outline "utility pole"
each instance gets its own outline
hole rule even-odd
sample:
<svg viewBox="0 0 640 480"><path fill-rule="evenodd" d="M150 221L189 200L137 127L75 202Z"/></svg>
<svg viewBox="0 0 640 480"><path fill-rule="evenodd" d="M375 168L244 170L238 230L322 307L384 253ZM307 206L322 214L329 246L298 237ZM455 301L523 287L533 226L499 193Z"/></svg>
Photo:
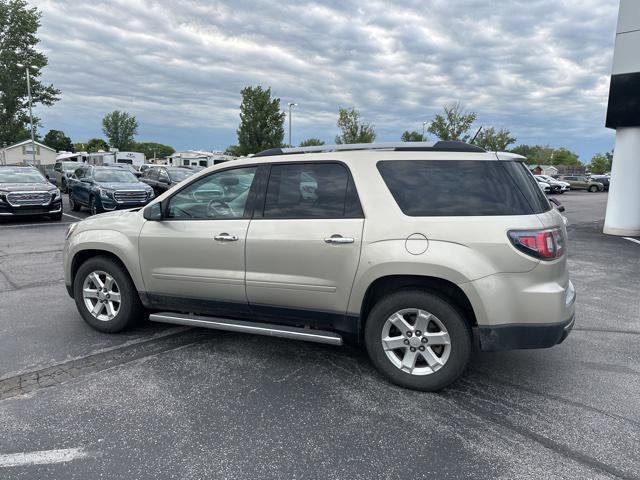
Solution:
<svg viewBox="0 0 640 480"><path fill-rule="evenodd" d="M427 125L430 125L430 122L428 122L424 121L423 123L422 121L422 141L426 141L425 136L425 129Z"/></svg>
<svg viewBox="0 0 640 480"><path fill-rule="evenodd" d="M288 104L289 114L289 141L288 143L290 147L293 147L292 140L292 107L294 107L298 105L297 103L293 103L289 102Z"/></svg>
<svg viewBox="0 0 640 480"><path fill-rule="evenodd" d="M26 73L28 96L29 111L30 121L30 126L32 150L32 156L33 166L37 165L36 164L36 150L34 136L34 127L32 111L32 99L30 83L30 75L29 66L26 66L20 63L15 64L21 68L25 68ZM36 66L32 66L30 67L36 69Z"/></svg>

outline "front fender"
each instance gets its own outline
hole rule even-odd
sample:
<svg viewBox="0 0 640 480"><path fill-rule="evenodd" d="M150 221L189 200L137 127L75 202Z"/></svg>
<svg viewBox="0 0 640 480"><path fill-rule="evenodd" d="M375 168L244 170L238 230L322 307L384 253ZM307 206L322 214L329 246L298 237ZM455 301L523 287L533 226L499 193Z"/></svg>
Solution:
<svg viewBox="0 0 640 480"><path fill-rule="evenodd" d="M141 273L138 255L138 235L128 235L118 231L107 229L97 229L95 230L87 230L79 232L71 237L65 247L64 264L65 278L65 282L68 286L72 286L72 270L74 260L78 254L84 251L100 251L107 252L116 256L124 265L132 279L135 286L138 291L144 291L144 285Z"/></svg>

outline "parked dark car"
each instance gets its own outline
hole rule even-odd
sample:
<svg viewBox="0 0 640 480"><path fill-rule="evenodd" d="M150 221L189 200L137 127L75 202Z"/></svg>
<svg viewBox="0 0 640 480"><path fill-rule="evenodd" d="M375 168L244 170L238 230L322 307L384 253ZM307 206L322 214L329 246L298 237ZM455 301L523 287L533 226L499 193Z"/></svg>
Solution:
<svg viewBox="0 0 640 480"><path fill-rule="evenodd" d="M0 170L0 217L24 215L32 215L45 216L57 221L62 219L62 200L60 190L53 185L36 169L32 167L10 167L2 166Z"/></svg>
<svg viewBox="0 0 640 480"><path fill-rule="evenodd" d="M142 174L136 167L131 164L125 163L106 163L102 166L113 168L118 168L126 170L130 172L137 177L141 177L143 175Z"/></svg>
<svg viewBox="0 0 640 480"><path fill-rule="evenodd" d="M75 161L57 161L53 169L53 177L48 178L54 181L54 184L59 187L62 193L68 193L69 178L82 163Z"/></svg>
<svg viewBox="0 0 640 480"><path fill-rule="evenodd" d="M146 205L154 196L153 189L140 181L129 171L121 168L101 167L86 165L76 170L70 184L69 199L72 210L77 211L86 206L93 214L120 209L134 208Z"/></svg>
<svg viewBox="0 0 640 480"><path fill-rule="evenodd" d="M605 175L591 175L591 180L602 184L604 188L604 191L609 191L610 177Z"/></svg>
<svg viewBox="0 0 640 480"><path fill-rule="evenodd" d="M146 169L141 179L145 183L153 188L156 195L160 195L172 187L197 172L188 168L173 167L155 166Z"/></svg>

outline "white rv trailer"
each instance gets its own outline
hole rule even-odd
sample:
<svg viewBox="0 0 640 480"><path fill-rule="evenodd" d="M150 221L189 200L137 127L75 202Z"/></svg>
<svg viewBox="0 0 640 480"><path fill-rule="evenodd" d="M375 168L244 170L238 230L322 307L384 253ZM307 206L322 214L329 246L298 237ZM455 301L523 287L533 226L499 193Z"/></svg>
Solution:
<svg viewBox="0 0 640 480"><path fill-rule="evenodd" d="M145 156L143 153L135 152L113 151L108 152L100 151L95 153L89 153L87 156L87 163L95 165L101 165L119 163L132 165L138 167L145 163Z"/></svg>

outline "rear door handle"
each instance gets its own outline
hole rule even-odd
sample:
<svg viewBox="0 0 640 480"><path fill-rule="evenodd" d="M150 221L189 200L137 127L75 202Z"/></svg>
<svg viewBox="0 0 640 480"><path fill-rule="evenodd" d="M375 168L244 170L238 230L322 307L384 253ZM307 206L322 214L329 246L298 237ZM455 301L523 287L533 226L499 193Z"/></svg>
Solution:
<svg viewBox="0 0 640 480"><path fill-rule="evenodd" d="M348 237L344 237L340 235L336 234L333 235L324 239L325 243L334 244L350 244L355 242L354 238Z"/></svg>
<svg viewBox="0 0 640 480"><path fill-rule="evenodd" d="M215 236L214 235L214 240L223 242L236 241L239 239L236 235L231 235L226 233L222 233Z"/></svg>

